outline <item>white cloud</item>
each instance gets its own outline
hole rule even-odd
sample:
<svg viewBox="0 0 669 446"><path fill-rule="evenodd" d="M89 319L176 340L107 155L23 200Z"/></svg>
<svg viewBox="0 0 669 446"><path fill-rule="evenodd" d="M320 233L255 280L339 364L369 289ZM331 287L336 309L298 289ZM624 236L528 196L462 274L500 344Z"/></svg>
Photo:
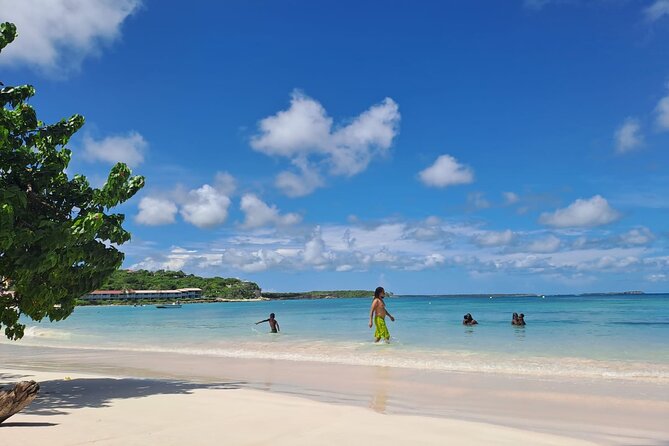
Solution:
<svg viewBox="0 0 669 446"><path fill-rule="evenodd" d="M173 201L164 198L144 197L139 201L139 212L136 217L136 221L141 224L148 225L162 225L174 223L177 210L177 206Z"/></svg>
<svg viewBox="0 0 669 446"><path fill-rule="evenodd" d="M303 251L303 259L306 265L319 267L329 262L332 257L332 253L327 250L325 242L322 237L321 226L317 226L313 231L311 239L306 242Z"/></svg>
<svg viewBox="0 0 669 446"><path fill-rule="evenodd" d="M85 57L99 53L101 49L119 38L121 25L142 4L139 0L0 0L0 8L4 21L11 21L17 25L18 38L3 51L0 63L17 65L22 64L33 66L50 73L57 72L61 73L77 69Z"/></svg>
<svg viewBox="0 0 669 446"><path fill-rule="evenodd" d="M657 115L656 119L656 123L660 130L664 131L669 130L669 94L659 101L656 107L655 111Z"/></svg>
<svg viewBox="0 0 669 446"><path fill-rule="evenodd" d="M467 197L467 201L469 206L475 209L485 209L491 206L490 202L485 198L483 192L472 192L474 193L469 193Z"/></svg>
<svg viewBox="0 0 669 446"><path fill-rule="evenodd" d="M110 136L98 141L86 135L83 140L84 158L90 161L101 161L111 163L123 162L127 164L131 167L136 167L144 161L144 154L148 145L142 135L137 132L133 131L124 136Z"/></svg>
<svg viewBox="0 0 669 446"><path fill-rule="evenodd" d="M578 199L565 208L556 210L552 213L542 213L539 220L542 224L555 227L590 227L604 225L614 222L620 218L620 213L611 207L605 199L599 195L595 195L589 199Z"/></svg>
<svg viewBox="0 0 669 446"><path fill-rule="evenodd" d="M294 196L306 195L323 184L320 180L307 174L314 168L304 168L317 162L324 164L328 169L329 174L351 176L358 174L366 169L373 158L387 152L397 134L400 117L398 106L392 99L388 98L370 108L341 127L333 127L333 120L319 102L295 90L292 95L290 107L264 119L259 122L259 133L251 138L251 148L268 155L285 157L291 159L301 171L301 176L288 172L283 172L277 179L277 184L288 193Z"/></svg>
<svg viewBox="0 0 669 446"><path fill-rule="evenodd" d="M274 205L270 206L253 194L245 194L241 200L240 208L244 212L245 216L244 226L248 228L255 228L270 225L292 225L297 223L302 219L298 214L292 213L281 215L278 209Z"/></svg>
<svg viewBox="0 0 669 446"><path fill-rule="evenodd" d="M492 231L483 232L476 235L473 238L474 243L482 247L491 247L504 246L509 244L513 241L514 237L514 233L510 230L503 231L498 232Z"/></svg>
<svg viewBox="0 0 669 446"><path fill-rule="evenodd" d="M534 253L551 253L556 251L560 248L561 244L561 240L555 236L551 234L544 238L535 240L530 243L527 247L527 251Z"/></svg>
<svg viewBox="0 0 669 446"><path fill-rule="evenodd" d="M663 273L658 273L656 274L650 274L646 276L646 279L651 282L658 282L669 281L669 276Z"/></svg>
<svg viewBox="0 0 669 446"><path fill-rule="evenodd" d="M627 245L643 245L647 244L651 242L655 239L655 235L648 228L644 227L635 228L625 233L620 235L620 241Z"/></svg>
<svg viewBox="0 0 669 446"><path fill-rule="evenodd" d="M140 253L144 260L135 263L151 269L180 268L193 272L216 274L240 272L325 270L335 272L365 271L380 270L418 271L430 268L445 269L461 269L470 274L508 275L518 277L536 274L547 280L575 277L593 273L614 273L636 278L666 273L669 263L668 256L648 257L656 252L642 245L642 240L632 232L613 235L609 230L593 229L573 231L562 231L554 235L546 231L514 232L509 231L483 232L475 225L428 219L452 238L449 244L406 237L412 230L425 225L427 221L396 221L381 223L362 222L314 227L235 228L230 235L204 244L198 241L191 246L173 247L166 252L144 249ZM584 233L601 235L606 237L582 240ZM480 246L471 245L477 234L483 242ZM637 227L642 237L646 230ZM620 244L622 238L628 239L629 243ZM490 249L507 244L505 249Z"/></svg>
<svg viewBox="0 0 669 446"><path fill-rule="evenodd" d="M231 196L235 192L236 188L236 180L232 175L227 172L217 172L215 176L214 183L214 187L222 194L227 196Z"/></svg>
<svg viewBox="0 0 669 446"><path fill-rule="evenodd" d="M647 19L651 21L655 21L660 19L665 16L669 16L669 0L655 0L652 4L644 9L644 13Z"/></svg>
<svg viewBox="0 0 669 446"><path fill-rule="evenodd" d="M643 137L640 133L641 126L638 120L633 118L627 118L621 126L616 131L614 135L617 153L626 153L634 150L643 145Z"/></svg>
<svg viewBox="0 0 669 446"><path fill-rule="evenodd" d="M278 188L286 195L290 197L299 197L308 195L318 188L324 185L320 172L315 166L311 165L304 158L298 158L293 160L293 164L299 169L300 173L298 174L288 171L284 171L278 174L275 183Z"/></svg>
<svg viewBox="0 0 669 446"><path fill-rule="evenodd" d="M520 199L518 195L516 193L512 192L503 192L502 194L504 198L504 203L507 205L511 205L517 203Z"/></svg>
<svg viewBox="0 0 669 446"><path fill-rule="evenodd" d="M197 189L189 192L187 202L182 205L180 212L184 220L200 228L208 228L222 224L226 219L228 215L228 208L230 204L230 199L219 191L207 184Z"/></svg>
<svg viewBox="0 0 669 446"><path fill-rule="evenodd" d="M435 187L447 187L445 186L473 183L474 178L473 171L467 166L461 164L453 157L449 155L440 155L432 165L419 173L420 179L425 185Z"/></svg>

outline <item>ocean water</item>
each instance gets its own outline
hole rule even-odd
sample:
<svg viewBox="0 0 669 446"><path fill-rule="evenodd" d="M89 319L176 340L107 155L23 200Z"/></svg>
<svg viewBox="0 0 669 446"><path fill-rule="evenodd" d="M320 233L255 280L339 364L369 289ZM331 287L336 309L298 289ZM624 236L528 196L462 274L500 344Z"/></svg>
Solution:
<svg viewBox="0 0 669 446"><path fill-rule="evenodd" d="M669 295L610 295L606 296L565 296L484 298L474 297L404 296L386 298L386 305L397 321L387 321L392 338L389 344L373 342L373 329L368 328L370 298L185 304L179 309L158 309L153 306L78 307L68 319L56 323L27 321L26 335L18 344L39 346L174 352L195 355L329 362L436 370L541 376L563 376L599 379L630 379L669 383ZM254 325L256 321L267 318L274 311L281 328L280 334L270 334L268 324ZM525 313L526 327L515 327L510 324L512 312ZM471 328L461 325L462 316L469 311L480 324Z"/></svg>

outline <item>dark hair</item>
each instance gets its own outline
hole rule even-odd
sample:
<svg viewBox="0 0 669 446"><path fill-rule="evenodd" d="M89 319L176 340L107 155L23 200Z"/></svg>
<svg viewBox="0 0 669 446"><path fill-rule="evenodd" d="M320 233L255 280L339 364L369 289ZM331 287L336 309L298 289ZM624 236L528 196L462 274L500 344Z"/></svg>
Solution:
<svg viewBox="0 0 669 446"><path fill-rule="evenodd" d="M272 312L270 315L270 318L274 318L275 316L274 312L273 314Z"/></svg>
<svg viewBox="0 0 669 446"><path fill-rule="evenodd" d="M381 293L383 292L383 293L385 292L384 288L379 286L375 289L374 296L375 298L379 298Z"/></svg>
<svg viewBox="0 0 669 446"><path fill-rule="evenodd" d="M518 313L514 312L512 316L515 318L517 318L518 317Z"/></svg>
<svg viewBox="0 0 669 446"><path fill-rule="evenodd" d="M522 313L520 313L519 317L524 318L524 314Z"/></svg>

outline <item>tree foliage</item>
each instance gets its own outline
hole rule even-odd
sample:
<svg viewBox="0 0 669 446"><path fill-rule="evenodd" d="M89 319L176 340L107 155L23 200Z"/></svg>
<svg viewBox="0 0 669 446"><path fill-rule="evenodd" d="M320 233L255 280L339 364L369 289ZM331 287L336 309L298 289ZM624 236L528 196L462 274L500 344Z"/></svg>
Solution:
<svg viewBox="0 0 669 446"><path fill-rule="evenodd" d="M256 298L256 292L260 290L259 286L253 282L242 281L236 278L223 278L219 277L207 278L197 276L179 271L171 271L161 270L153 272L142 270L132 271L120 270L114 272L101 288L107 290L128 290L132 289L157 290L165 290L183 288L201 288L203 292L203 297L212 298L241 299Z"/></svg>
<svg viewBox="0 0 669 446"><path fill-rule="evenodd" d="M130 240L130 235L122 226L124 215L109 213L110 209L132 197L144 184L144 177L133 175L124 163L114 165L103 188L92 188L84 175L74 175L71 179L65 171L71 158L71 151L64 146L84 124L84 118L77 114L49 126L38 120L35 110L27 102L36 92L31 85L18 86L3 86L0 90L0 206L0 327L10 339L22 338L24 326L18 321L22 314L39 321L47 317L52 321L64 319L72 313L76 299L101 285L122 263L124 256L115 246ZM16 37L16 27L9 22L0 25L0 52Z"/></svg>

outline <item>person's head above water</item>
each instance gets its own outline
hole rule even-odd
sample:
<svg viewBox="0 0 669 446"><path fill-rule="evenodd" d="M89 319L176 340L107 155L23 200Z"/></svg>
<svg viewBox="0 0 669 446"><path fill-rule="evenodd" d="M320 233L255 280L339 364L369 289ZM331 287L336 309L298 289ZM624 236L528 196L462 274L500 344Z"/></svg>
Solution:
<svg viewBox="0 0 669 446"><path fill-rule="evenodd" d="M384 288L379 286L380 287L377 287L374 293L374 298L382 298L385 296L385 292Z"/></svg>
<svg viewBox="0 0 669 446"><path fill-rule="evenodd" d="M271 318L269 319L274 319L275 318L275 314L273 313L271 313L269 317Z"/></svg>

